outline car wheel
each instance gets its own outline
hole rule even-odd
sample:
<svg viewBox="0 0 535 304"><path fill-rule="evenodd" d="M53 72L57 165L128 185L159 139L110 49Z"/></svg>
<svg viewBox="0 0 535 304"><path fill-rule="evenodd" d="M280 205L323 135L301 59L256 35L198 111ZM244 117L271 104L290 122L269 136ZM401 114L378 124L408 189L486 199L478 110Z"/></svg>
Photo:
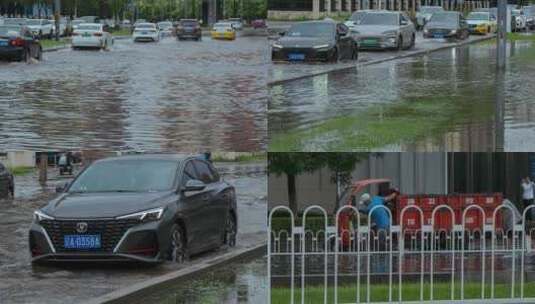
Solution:
<svg viewBox="0 0 535 304"><path fill-rule="evenodd" d="M403 50L403 39L400 35L398 38L398 49L399 51Z"/></svg>
<svg viewBox="0 0 535 304"><path fill-rule="evenodd" d="M168 260L175 263L180 264L187 260L187 255L185 235L183 228L179 224L174 224L171 229L170 241L168 253Z"/></svg>
<svg viewBox="0 0 535 304"><path fill-rule="evenodd" d="M225 229L224 242L222 242L230 247L234 247L236 244L237 227L236 222L235 216L231 213L228 217Z"/></svg>

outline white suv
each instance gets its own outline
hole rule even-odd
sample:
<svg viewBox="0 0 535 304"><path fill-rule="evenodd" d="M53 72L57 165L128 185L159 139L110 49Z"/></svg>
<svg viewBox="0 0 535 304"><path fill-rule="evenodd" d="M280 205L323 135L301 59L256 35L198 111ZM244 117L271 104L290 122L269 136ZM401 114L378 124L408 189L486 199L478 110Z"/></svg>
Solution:
<svg viewBox="0 0 535 304"><path fill-rule="evenodd" d="M51 39L54 33L54 29L52 23L47 19L27 19L27 23L26 24L32 33L34 35L40 38L47 37Z"/></svg>

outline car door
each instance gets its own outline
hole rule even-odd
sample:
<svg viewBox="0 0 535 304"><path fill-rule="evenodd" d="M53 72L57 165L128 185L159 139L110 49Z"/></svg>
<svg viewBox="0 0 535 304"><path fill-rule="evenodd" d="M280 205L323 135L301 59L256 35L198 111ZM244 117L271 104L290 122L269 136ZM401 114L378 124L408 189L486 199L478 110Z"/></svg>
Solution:
<svg viewBox="0 0 535 304"><path fill-rule="evenodd" d="M222 234L222 229L224 229L226 221L226 202L223 196L222 190L218 180L217 181L214 172L208 163L203 160L197 159L193 161L200 180L206 184L205 194L208 202L205 215L209 220L208 229L210 235L208 239L215 245L219 245Z"/></svg>
<svg viewBox="0 0 535 304"><path fill-rule="evenodd" d="M210 226L211 219L208 215L210 208L210 200L206 189L199 191L190 191L186 192L182 191L181 200L181 210L183 218L186 223L187 237L189 250L193 253L198 252L206 248L211 236ZM187 161L182 170L181 179L181 188L183 188L189 180L201 180L194 166L193 160Z"/></svg>

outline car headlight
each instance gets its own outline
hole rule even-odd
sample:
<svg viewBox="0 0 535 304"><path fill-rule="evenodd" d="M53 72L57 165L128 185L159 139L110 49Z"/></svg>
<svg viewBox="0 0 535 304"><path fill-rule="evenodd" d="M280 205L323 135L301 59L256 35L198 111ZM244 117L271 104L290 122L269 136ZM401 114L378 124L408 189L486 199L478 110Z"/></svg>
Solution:
<svg viewBox="0 0 535 304"><path fill-rule="evenodd" d="M282 45L278 43L275 43L271 46L274 48L278 49L282 49L284 47Z"/></svg>
<svg viewBox="0 0 535 304"><path fill-rule="evenodd" d="M159 208L151 209L146 211L138 212L122 216L117 217L116 219L137 219L141 221L153 221L158 220L162 217L164 210L163 206Z"/></svg>
<svg viewBox="0 0 535 304"><path fill-rule="evenodd" d="M428 29L426 28L424 28L423 31L424 34L427 34L428 33Z"/></svg>
<svg viewBox="0 0 535 304"><path fill-rule="evenodd" d="M395 37L397 36L397 32L395 31L386 31L382 33L384 35L390 38L391 37Z"/></svg>
<svg viewBox="0 0 535 304"><path fill-rule="evenodd" d="M34 212L34 220L37 222L39 222L43 220L54 220L54 218L38 210Z"/></svg>
<svg viewBox="0 0 535 304"><path fill-rule="evenodd" d="M331 46L328 44L324 44L320 45L316 45L312 47L315 49L321 49L328 48Z"/></svg>
<svg viewBox="0 0 535 304"><path fill-rule="evenodd" d="M457 30L452 30L451 29L450 34L456 34L457 32Z"/></svg>

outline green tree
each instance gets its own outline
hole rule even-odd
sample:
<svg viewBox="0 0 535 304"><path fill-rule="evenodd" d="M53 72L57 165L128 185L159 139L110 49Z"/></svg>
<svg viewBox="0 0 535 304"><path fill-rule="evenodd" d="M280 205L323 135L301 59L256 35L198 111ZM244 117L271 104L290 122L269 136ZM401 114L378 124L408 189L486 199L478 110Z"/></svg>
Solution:
<svg viewBox="0 0 535 304"><path fill-rule="evenodd" d="M298 211L297 204L296 177L301 174L315 171L325 167L329 168L333 173L332 179L339 185L346 184L351 180L351 173L355 168L357 163L364 158L367 157L367 153L297 153L291 152L289 153L269 153L268 158L268 172L278 175L286 174L287 180L289 207L294 213ZM339 197L339 190L337 196L337 202Z"/></svg>

